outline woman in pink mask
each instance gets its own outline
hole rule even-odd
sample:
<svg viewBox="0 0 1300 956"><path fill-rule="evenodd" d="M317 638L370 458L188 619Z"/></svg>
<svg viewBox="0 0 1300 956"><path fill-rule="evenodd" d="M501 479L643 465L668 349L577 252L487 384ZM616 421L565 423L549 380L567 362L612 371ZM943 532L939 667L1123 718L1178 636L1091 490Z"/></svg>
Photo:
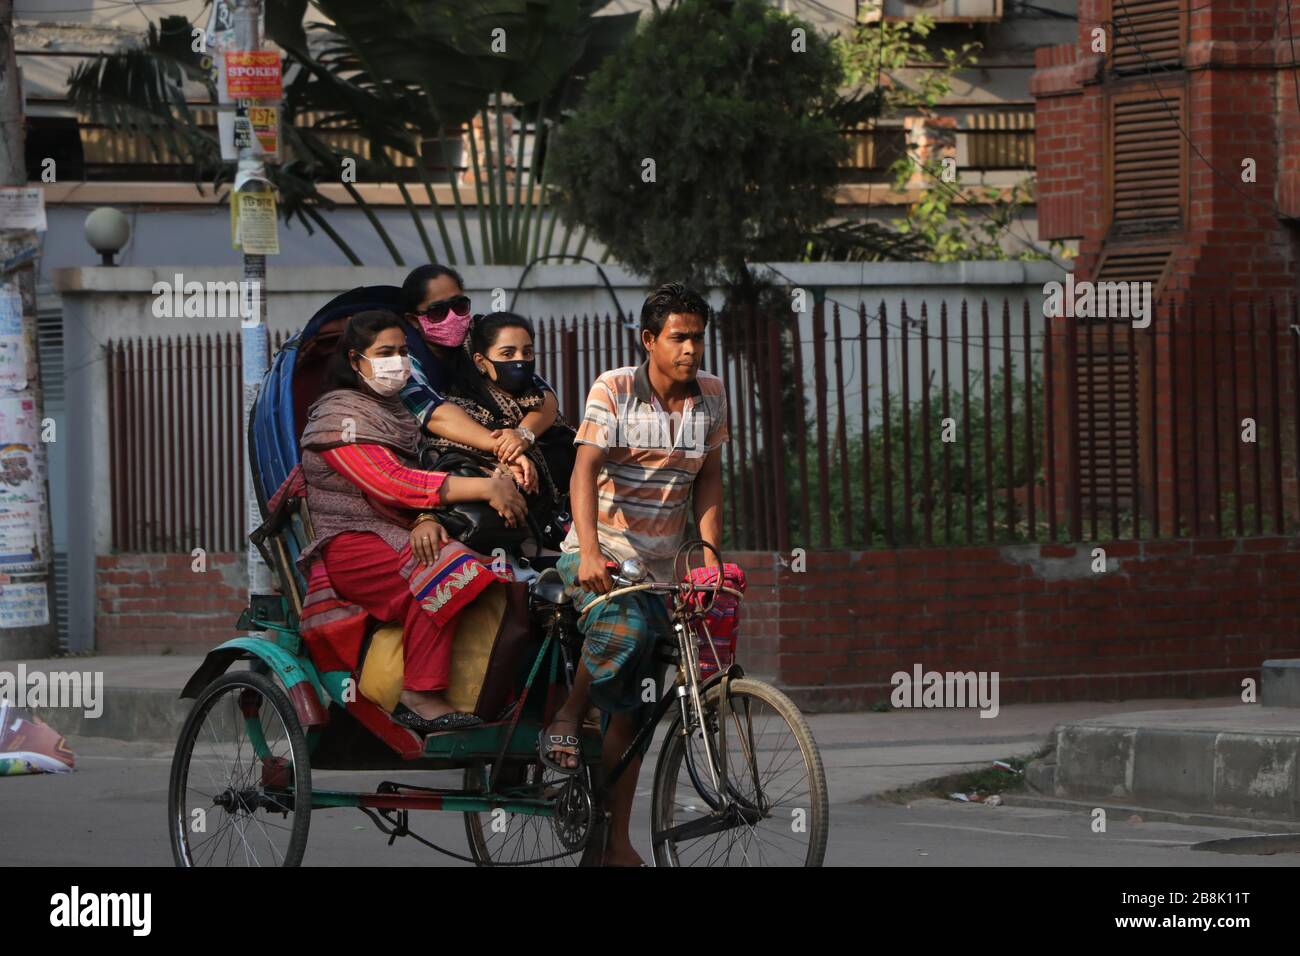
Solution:
<svg viewBox="0 0 1300 956"><path fill-rule="evenodd" d="M431 264L418 267L407 276L402 288L412 369L409 381L401 392L401 399L423 429L434 435L490 453L510 468L525 491L537 491L538 475L525 453L536 443L536 436L550 428L558 414L558 402L549 385L539 378L535 380L546 396L541 406L527 414L515 429L488 430L455 404L445 401L444 395L454 378L474 374L474 369L461 367L469 362L462 347L472 322L470 303L459 274L447 266Z"/></svg>

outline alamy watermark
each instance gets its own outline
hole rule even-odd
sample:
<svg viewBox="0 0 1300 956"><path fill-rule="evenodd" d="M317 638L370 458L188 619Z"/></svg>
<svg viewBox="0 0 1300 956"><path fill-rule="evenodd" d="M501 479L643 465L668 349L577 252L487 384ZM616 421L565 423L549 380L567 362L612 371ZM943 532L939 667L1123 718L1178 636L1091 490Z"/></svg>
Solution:
<svg viewBox="0 0 1300 956"><path fill-rule="evenodd" d="M891 705L897 709L912 708L925 709L980 707L980 718L995 718L999 712L999 671L940 672L924 670L921 664L916 663L911 673L900 671L891 675L891 684L894 688L890 697Z"/></svg>
<svg viewBox="0 0 1300 956"><path fill-rule="evenodd" d="M254 328L261 322L261 288L259 280L197 281L184 281L182 274L176 273L174 283L163 280L156 281L150 289L153 295L152 312L155 318L202 318L207 319L240 318L241 327Z"/></svg>
<svg viewBox="0 0 1300 956"><path fill-rule="evenodd" d="M686 412L668 412L662 409L652 409L633 401L621 403L614 417L613 423L605 426L606 447L623 447L682 452L690 456L703 454L706 449L708 434L711 422L709 416L697 407Z"/></svg>
<svg viewBox="0 0 1300 956"><path fill-rule="evenodd" d="M1134 328L1142 329L1149 326L1152 318L1152 282L1146 281L1096 282L1086 280L1075 281L1073 273L1067 273L1065 284L1053 281L1043 285L1043 315L1049 318L1063 316L1068 317L1130 320Z"/></svg>
<svg viewBox="0 0 1300 956"><path fill-rule="evenodd" d="M150 936L152 894L147 892L100 893L83 892L74 884L67 893L55 893L50 899L51 910L49 920L51 926L56 928L103 927L131 928L133 936Z"/></svg>
<svg viewBox="0 0 1300 956"><path fill-rule="evenodd" d="M103 714L103 671L29 671L25 664L19 663L16 672L0 670L0 698L19 708L54 708L81 709L85 718L94 719Z"/></svg>

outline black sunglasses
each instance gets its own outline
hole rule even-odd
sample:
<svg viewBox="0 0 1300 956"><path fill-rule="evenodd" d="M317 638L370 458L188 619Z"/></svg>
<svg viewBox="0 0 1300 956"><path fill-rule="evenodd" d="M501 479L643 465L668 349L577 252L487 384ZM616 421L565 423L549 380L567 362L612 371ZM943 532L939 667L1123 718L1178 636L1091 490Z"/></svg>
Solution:
<svg viewBox="0 0 1300 956"><path fill-rule="evenodd" d="M470 309L470 300L468 296L462 294L432 303L424 309L417 312L416 315L423 315L436 322L444 320L449 312L454 312L459 315L467 314Z"/></svg>

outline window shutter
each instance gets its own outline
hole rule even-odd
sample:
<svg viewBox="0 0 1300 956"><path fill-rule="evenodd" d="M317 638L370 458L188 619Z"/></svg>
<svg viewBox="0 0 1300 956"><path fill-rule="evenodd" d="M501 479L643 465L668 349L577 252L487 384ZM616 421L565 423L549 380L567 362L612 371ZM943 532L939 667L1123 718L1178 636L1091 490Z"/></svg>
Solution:
<svg viewBox="0 0 1300 956"><path fill-rule="evenodd" d="M1080 498L1083 515L1091 515L1094 505L1098 514L1110 514L1113 490L1120 510L1131 508L1140 466L1140 445L1133 430L1139 399L1138 377L1141 369L1130 367L1130 336L1138 335L1129 322L1110 319L1079 319L1075 327L1078 416L1077 446L1079 459ZM1160 292L1172 250L1142 247L1109 251L1099 265L1095 282L1151 282L1153 308ZM1088 332L1091 324L1091 346Z"/></svg>
<svg viewBox="0 0 1300 956"><path fill-rule="evenodd" d="M1184 0L1111 0L1111 70L1116 73L1143 73L1152 70L1180 68L1182 60L1184 41Z"/></svg>
<svg viewBox="0 0 1300 956"><path fill-rule="evenodd" d="M1110 514L1114 481L1114 496L1121 511L1131 507L1138 464L1132 426L1138 393L1129 361L1129 339L1134 333L1128 323L1081 319L1076 323L1078 423L1077 445L1079 460L1080 499L1083 514ZM1113 345L1108 326L1113 324ZM1091 350L1088 342L1091 325ZM1112 432L1112 408L1115 427Z"/></svg>
<svg viewBox="0 0 1300 956"><path fill-rule="evenodd" d="M1110 180L1112 200L1112 224L1118 226L1142 223L1144 229L1164 229L1178 227L1183 217L1184 140L1179 128L1183 118L1183 90L1169 87L1159 92L1152 90L1118 95L1111 101L1111 121L1112 139Z"/></svg>

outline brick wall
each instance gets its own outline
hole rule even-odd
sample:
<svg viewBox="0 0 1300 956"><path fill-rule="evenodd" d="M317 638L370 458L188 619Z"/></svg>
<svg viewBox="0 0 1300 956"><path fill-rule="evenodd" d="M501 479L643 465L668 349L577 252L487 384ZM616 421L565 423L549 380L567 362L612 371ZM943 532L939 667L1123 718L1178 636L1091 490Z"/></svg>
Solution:
<svg viewBox="0 0 1300 956"><path fill-rule="evenodd" d="M739 660L751 670L775 679L804 708L815 710L862 709L889 698L891 674L921 664L925 670L998 670L1002 703L1239 694L1243 677L1257 677L1263 659L1300 655L1300 538L1106 543L1108 570L1097 575L1090 570L1092 545L1043 545L808 554L806 571L795 573L770 552L736 556L750 574Z"/></svg>
<svg viewBox="0 0 1300 956"><path fill-rule="evenodd" d="M246 602L247 583L244 553L207 554L206 571L195 572L189 554L125 554L99 555L97 561L96 649L102 653L129 654L201 654L236 635L234 625Z"/></svg>
<svg viewBox="0 0 1300 956"><path fill-rule="evenodd" d="M1148 76L1107 76L1105 57L1092 52L1092 30L1111 15L1106 0L1079 0L1079 36L1075 43L1037 49L1030 89L1036 100L1036 188L1041 238L1078 240L1079 255L1072 265L1077 278L1091 278L1106 246L1158 241L1175 247L1164 289L1166 297L1252 292L1257 298L1294 291L1300 241L1293 223L1283 221L1300 213L1300 152L1296 148L1300 109L1285 22L1300 22L1300 0L1192 4L1181 68L1161 74L1166 88L1182 87L1187 100L1183 131L1187 141L1184 228L1141 238L1112 235L1110 211L1103 206L1108 104L1112 95L1152 89ZM1241 182L1243 158L1256 160L1256 181Z"/></svg>
<svg viewBox="0 0 1300 956"><path fill-rule="evenodd" d="M997 670L1001 702L1221 695L1240 692L1242 677L1256 677L1264 658L1300 656L1300 539L1270 538L1107 543L1108 571L1090 571L1092 545L1044 545L808 553L805 571L796 572L774 552L743 552L730 556L746 569L749 585L743 611L740 660L749 671L774 680L808 710L862 709L889 698L891 674L921 664L925 670ZM183 555L115 555L100 557L97 648L106 653L202 653L231 636L244 600L243 555L209 555L208 572L196 575Z"/></svg>

